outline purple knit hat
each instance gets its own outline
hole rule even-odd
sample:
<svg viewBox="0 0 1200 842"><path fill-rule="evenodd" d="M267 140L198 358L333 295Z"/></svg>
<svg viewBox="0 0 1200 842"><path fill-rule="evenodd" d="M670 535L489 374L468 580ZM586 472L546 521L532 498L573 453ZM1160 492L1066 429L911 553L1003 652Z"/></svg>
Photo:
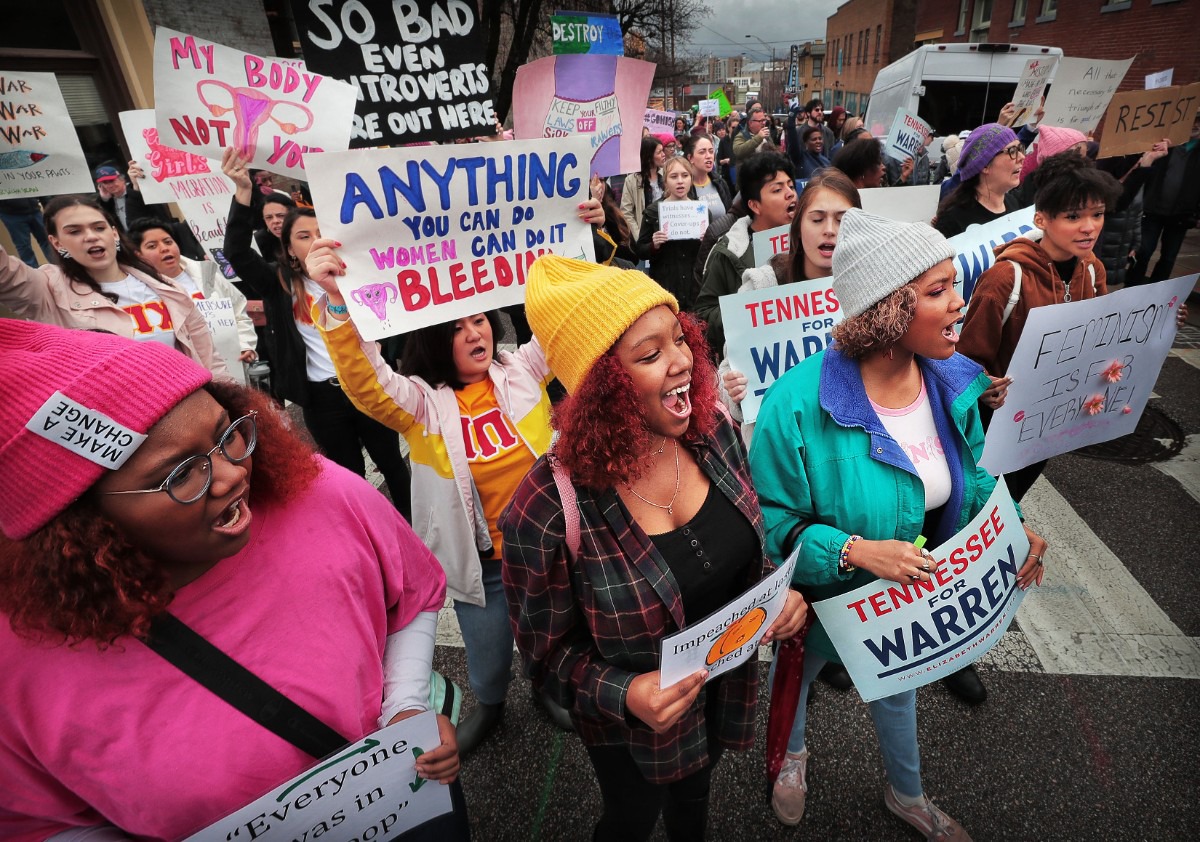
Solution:
<svg viewBox="0 0 1200 842"><path fill-rule="evenodd" d="M117 470L142 442L147 431L182 400L211 380L211 373L181 353L155 341L141 343L106 333L72 330L30 322L0 318L0 530L13 541L26 539L73 503L109 470Z"/></svg>
<svg viewBox="0 0 1200 842"><path fill-rule="evenodd" d="M963 145L958 164L958 172L961 180L965 181L977 175L1007 146L1017 140L1016 134L1009 128L998 123L990 123L981 126L972 131Z"/></svg>

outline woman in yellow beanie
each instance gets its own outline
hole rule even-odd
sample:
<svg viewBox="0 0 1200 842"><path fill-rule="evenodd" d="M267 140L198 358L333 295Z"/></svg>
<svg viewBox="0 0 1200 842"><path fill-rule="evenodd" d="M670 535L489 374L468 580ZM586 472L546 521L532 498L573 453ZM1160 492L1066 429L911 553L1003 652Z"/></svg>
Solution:
<svg viewBox="0 0 1200 842"><path fill-rule="evenodd" d="M532 266L527 283L526 312L551 368L570 393L554 414L559 437L552 461L543 456L524 479L500 521L504 550L503 577L517 646L533 684L568 709L594 766L604 803L594 840L648 839L662 812L668 840L695 840L704 838L710 775L723 749L745 750L753 744L758 670L754 661L707 683L703 670L666 689L660 686L658 654L662 638L708 615L773 569L764 555L761 516L738 435L717 404L715 374L699 322L678 311L677 300L644 274L545 255ZM765 639L788 639L801 628L807 608L795 591Z"/></svg>

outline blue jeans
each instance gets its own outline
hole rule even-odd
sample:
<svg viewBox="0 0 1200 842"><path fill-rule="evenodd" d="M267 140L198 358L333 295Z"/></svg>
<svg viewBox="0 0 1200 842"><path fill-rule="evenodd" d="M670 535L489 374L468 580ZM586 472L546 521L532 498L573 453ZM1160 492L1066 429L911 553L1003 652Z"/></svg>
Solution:
<svg viewBox="0 0 1200 842"><path fill-rule="evenodd" d="M910 690L868 703L879 741L888 781L897 793L913 799L924 792L920 780L920 764L915 705L916 691ZM798 754L805 749L806 708L810 686L827 660L807 650L805 654L802 684L796 715L787 748L789 753ZM770 678L774 681L774 661Z"/></svg>
<svg viewBox="0 0 1200 842"><path fill-rule="evenodd" d="M505 701L511 674L514 641L501 576L501 563L499 559L484 559L482 563L482 577L486 606L482 607L455 600L454 607L466 649L469 684L478 702L487 705L497 705Z"/></svg>
<svg viewBox="0 0 1200 842"><path fill-rule="evenodd" d="M0 213L0 219L8 230L21 260L31 267L37 268L39 264L30 241L31 236L35 237L45 256L47 261L51 260L52 251L40 214L20 214Z"/></svg>

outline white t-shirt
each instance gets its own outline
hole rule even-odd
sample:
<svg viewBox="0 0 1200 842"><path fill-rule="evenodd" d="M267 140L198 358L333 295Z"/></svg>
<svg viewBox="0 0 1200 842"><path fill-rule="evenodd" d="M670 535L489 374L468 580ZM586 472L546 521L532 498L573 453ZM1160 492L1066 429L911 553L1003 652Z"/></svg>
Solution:
<svg viewBox="0 0 1200 842"><path fill-rule="evenodd" d="M716 187L711 178L708 184L703 187L696 186L695 189L699 200L704 202L708 205L711 219L715 220L725 215L726 209Z"/></svg>
<svg viewBox="0 0 1200 842"><path fill-rule="evenodd" d="M185 290L193 299L204 300L205 296L196 281L185 271L182 271L171 280Z"/></svg>
<svg viewBox="0 0 1200 842"><path fill-rule="evenodd" d="M306 372L308 381L326 381L336 376L336 371L324 341L315 325L296 319L296 325L306 347ZM315 302L324 292L316 282L305 276L304 283L306 294L305 308L308 313Z"/></svg>
<svg viewBox="0 0 1200 842"><path fill-rule="evenodd" d="M113 282L99 283L103 292L117 295L117 305L130 315L134 323L134 331L133 338L140 341L157 341L176 349L176 340L172 317L165 303L157 293L140 280L129 274L123 280Z"/></svg>
<svg viewBox="0 0 1200 842"><path fill-rule="evenodd" d="M888 409L871 402L885 429L900 445L910 459L925 488L925 510L929 511L944 505L949 499L951 488L950 472L934 422L923 379L920 392L914 403L901 409Z"/></svg>

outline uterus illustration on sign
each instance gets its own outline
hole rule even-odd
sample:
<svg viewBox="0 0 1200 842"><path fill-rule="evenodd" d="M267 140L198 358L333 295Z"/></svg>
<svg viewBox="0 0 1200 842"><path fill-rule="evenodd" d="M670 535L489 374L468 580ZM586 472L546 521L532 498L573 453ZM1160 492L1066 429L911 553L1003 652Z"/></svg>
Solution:
<svg viewBox="0 0 1200 842"><path fill-rule="evenodd" d="M258 89L247 87L235 87L217 79L204 79L196 85L196 92L201 102L216 118L232 111L234 120L233 133L233 144L238 153L253 160L260 128L269 120L277 125L284 134L291 135L307 130L313 126L313 114L310 109L294 101L273 99ZM272 116L272 112L279 107L293 108L301 111L306 121L303 125L282 121ZM215 86L229 95L231 103L228 107L209 102L204 93L206 86Z"/></svg>

